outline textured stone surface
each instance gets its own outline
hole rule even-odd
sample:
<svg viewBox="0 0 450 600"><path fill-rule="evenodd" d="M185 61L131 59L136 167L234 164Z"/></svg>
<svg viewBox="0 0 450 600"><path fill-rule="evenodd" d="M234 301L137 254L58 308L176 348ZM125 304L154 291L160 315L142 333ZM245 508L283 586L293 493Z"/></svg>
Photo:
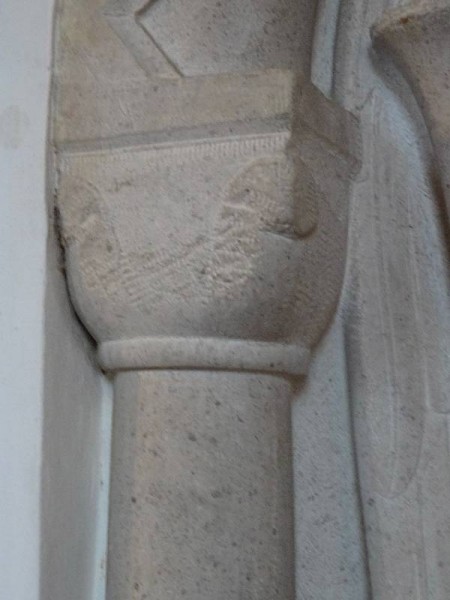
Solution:
<svg viewBox="0 0 450 600"><path fill-rule="evenodd" d="M240 369L299 374L305 372L309 349L317 343L334 313L344 274L350 181L355 175L360 151L355 121L338 103L360 115L365 165L354 193L347 286L335 332L295 407L297 593L303 600L427 598L445 600L449 597L448 361L449 349L448 261L436 166L440 167L441 187L448 196L448 52L449 2L364 0L276 3L229 2L221 7L198 0L192 3L156 2L64 2L59 13L55 127L59 174L57 193L72 299L86 327L101 345L100 356L105 368L141 370L118 375L113 467L109 593L122 599L166 596L275 598L279 581L288 586L279 595L292 598L292 549L271 539L268 525L253 534L256 524L278 519L277 533L292 526L290 508L276 508L272 495L290 488L289 470L275 470L273 457L262 450L286 443L289 419L287 383L273 375L177 371L168 368ZM233 493L208 498L220 478ZM234 425L229 417L244 410L252 419ZM392 57L411 87L407 88L387 58ZM249 571L249 556L263 574L255 579ZM260 491L244 503L242 493L253 486ZM222 418L210 404L214 397L226 412ZM308 82L308 73L331 101ZM313 11L318 15L314 41L312 34ZM276 19L285 9L291 20Z"/></svg>
<svg viewBox="0 0 450 600"><path fill-rule="evenodd" d="M442 184L449 208L450 206L450 2L446 0L414 0L395 10L386 11L379 23L374 27L373 35L377 48L390 54L411 86L428 126L441 171Z"/></svg>
<svg viewBox="0 0 450 600"><path fill-rule="evenodd" d="M117 373L108 600L185 597L293 599L292 512L286 493L292 486L289 464L289 384L276 374L305 375L312 349L334 314L344 270L349 192L359 150L353 121L343 106L360 117L364 162L351 202L347 274L338 314L295 401L293 425L297 597L303 600L448 600L450 593L449 385L450 327L448 249L449 122L449 1L443 0L57 0L51 132L49 199L65 252L72 300L84 325L99 343L98 358L103 369ZM97 512L102 485L98 464L101 374L91 362L89 344L67 303L52 243L45 268L44 147L49 62L51 1L8 2L3 10L2 65L9 81L2 88L0 131L4 186L0 241L3 357L1 377L3 472L1 547L1 596L18 600L89 600L103 597L101 585L91 594L96 573L106 570L100 542L107 510Z"/></svg>
<svg viewBox="0 0 450 600"><path fill-rule="evenodd" d="M332 317L339 295L344 270L350 181L357 172L360 149L356 119L322 96L308 81L315 2L247 2L177 4L176 12L169 0L146 3L134 1L76 2L65 0L59 7L55 97L55 139L59 153L57 202L72 299L88 331L98 342L155 336L168 338L188 336L297 344L301 350L315 345ZM171 73L162 67L162 57L173 67L177 61L174 45L185 52L188 66ZM189 27L190 19L197 24L208 23L203 34Z"/></svg>
<svg viewBox="0 0 450 600"><path fill-rule="evenodd" d="M301 600L365 600L369 599L370 581L367 576L364 533L360 516L360 504L358 490L358 479L354 467L352 424L349 411L348 366L346 360L343 316L340 310L328 334L317 350L305 383L297 395L293 407L293 429L295 505L296 575L296 599Z"/></svg>
<svg viewBox="0 0 450 600"><path fill-rule="evenodd" d="M350 186L358 171L361 148L357 119L327 98L308 81L315 2L171 2L76 2L65 0L59 6L54 135L57 153L56 201L71 297L80 319L98 344L101 365L116 374L107 600L179 599L294 599L294 578L290 399L294 394L285 376L304 376L311 351L330 323L339 298L345 266Z"/></svg>
<svg viewBox="0 0 450 600"><path fill-rule="evenodd" d="M154 371L142 373L125 373L117 375L113 435L109 577L107 595L108 600L155 598L217 599L244 598L251 600L294 599L294 593L291 435L290 402L292 392L290 384L281 378L241 373L218 373Z"/></svg>
<svg viewBox="0 0 450 600"><path fill-rule="evenodd" d="M437 148L432 146L422 112L410 89L384 52L374 53L370 32L382 19L388 4L383 0L349 1L343 3L339 22L334 67L334 96L347 107L359 113L363 133L364 161L361 179L355 188L349 246L350 261L343 305L346 364L367 560L368 597L384 600L433 598L445 599L449 596L448 577L450 488L448 484L449 453L448 449L449 331L447 217L439 183ZM431 57L439 57L431 47L439 38L439 26L427 49L420 26L415 30L418 36L406 51L414 63L422 51L423 64L429 63L429 77L434 70ZM418 6L405 1L387 3L405 16ZM401 46L409 26L407 18L404 28L399 22L396 35ZM435 71L436 77L445 84L445 73ZM318 585L316 598L327 597ZM438 87L429 87L430 93L440 93ZM443 38L440 53L444 56L445 46Z"/></svg>
<svg viewBox="0 0 450 600"><path fill-rule="evenodd" d="M199 140L92 150L63 152L58 197L72 296L79 313L92 335L100 341L146 336L202 336L305 343L307 347L315 343L336 306L345 260L349 181L357 165L358 139L356 125L350 116L336 108L311 87L300 82L298 90L298 113L293 116L292 130Z"/></svg>
<svg viewBox="0 0 450 600"><path fill-rule="evenodd" d="M188 76L247 71L268 68L285 68L293 70L301 70L306 67L313 34L312 25L316 2L301 3L294 0L229 0L225 2L211 2L207 0L168 0L120 2L113 0L106 4L104 11L125 43L134 45L132 39L136 29L130 26L125 34L122 23L118 25L117 21L122 21L134 13L136 20L158 49L161 56L169 64L163 72L170 76L170 67L177 73Z"/></svg>

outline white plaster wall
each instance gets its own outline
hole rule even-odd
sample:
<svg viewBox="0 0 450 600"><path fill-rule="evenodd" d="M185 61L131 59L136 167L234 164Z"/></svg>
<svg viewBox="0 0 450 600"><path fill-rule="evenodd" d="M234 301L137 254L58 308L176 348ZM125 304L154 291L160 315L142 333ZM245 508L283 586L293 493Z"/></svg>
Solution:
<svg viewBox="0 0 450 600"><path fill-rule="evenodd" d="M0 344L1 352L0 373L0 597L21 600L33 600L39 597L39 494L40 485L43 370L43 340L47 218L45 184L46 139L51 48L52 0L3 0L0 6Z"/></svg>
<svg viewBox="0 0 450 600"><path fill-rule="evenodd" d="M110 387L95 363L94 347L73 313L68 297L65 281L58 262L58 247L51 227L48 246L44 364L44 387L42 441L41 538L41 557L40 600L104 600L109 456L111 401Z"/></svg>
<svg viewBox="0 0 450 600"><path fill-rule="evenodd" d="M0 598L15 600L95 600L104 598L104 558L106 535L110 402L108 384L95 366L89 341L71 310L58 255L59 249L52 230L51 181L46 181L47 141L52 45L53 0L3 0L0 8L0 413Z"/></svg>

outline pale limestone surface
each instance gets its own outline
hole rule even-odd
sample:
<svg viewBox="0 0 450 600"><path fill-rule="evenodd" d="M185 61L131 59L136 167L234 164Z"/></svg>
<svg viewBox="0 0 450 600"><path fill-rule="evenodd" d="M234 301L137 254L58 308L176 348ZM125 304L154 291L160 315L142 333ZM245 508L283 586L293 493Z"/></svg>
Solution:
<svg viewBox="0 0 450 600"><path fill-rule="evenodd" d="M444 599L449 596L449 551L450 489L447 483L449 463L448 429L449 347L448 257L446 239L447 217L439 184L438 163L422 113L408 87L383 53L374 53L370 33L374 25L380 22L387 7L409 11L409 2L343 2L338 29L332 95L360 116L363 134L364 164L360 180L355 188L350 233L348 277L342 306L345 336L345 358L350 408L352 417L367 561L368 598L391 600L399 598L423 598ZM328 598L318 585L311 597ZM436 70L436 78L445 82L445 70ZM439 39L439 29L433 39Z"/></svg>
<svg viewBox="0 0 450 600"><path fill-rule="evenodd" d="M395 10L387 11L373 29L374 40L379 49L390 54L411 86L428 126L441 171L442 184L448 207L450 206L450 28L450 2L446 0L414 0Z"/></svg>
<svg viewBox="0 0 450 600"><path fill-rule="evenodd" d="M116 374L107 595L108 599L179 598L294 599L293 510L291 450L291 385L285 377L306 374L310 352L327 328L338 303L345 266L350 186L359 169L360 145L357 119L324 96L308 80L314 3L244 2L178 4L176 12L170 1L142 4L129 2L82 3L65 0L58 9L54 136L57 150L56 201L71 297L80 319L99 345L100 365Z"/></svg>
<svg viewBox="0 0 450 600"><path fill-rule="evenodd" d="M367 576L364 533L361 525L357 475L354 468L353 439L353 429L349 411L348 366L346 361L344 319L340 310L329 331L315 352L316 356L304 385L294 402L292 418L294 458L296 567L296 598L303 600L333 600L340 598L347 600L365 600L369 598L370 582Z"/></svg>
<svg viewBox="0 0 450 600"><path fill-rule="evenodd" d="M290 398L293 393L289 382L279 377L247 373L239 373L161 370L156 371L120 373L116 380L112 459L110 550L107 598L111 600L147 596L156 598L253 599L294 598L293 513Z"/></svg>
<svg viewBox="0 0 450 600"><path fill-rule="evenodd" d="M334 107L309 85L300 81L296 90L297 114L293 116L292 135L286 130L269 134L251 134L213 139L121 147L113 149L64 151L60 163L59 204L72 298L88 330L99 342L153 336L218 337L304 344L307 348L315 344L336 306L345 262L349 180L358 163L352 155L358 148L356 124L347 114ZM315 173L322 174L319 185Z"/></svg>
<svg viewBox="0 0 450 600"><path fill-rule="evenodd" d="M436 164L420 114L411 95L385 58L375 57L369 32L387 8L385 0L342 0L338 9L335 2L229 3L186 2L62 2L59 7L54 119L58 166L57 197L72 300L85 326L98 342L100 364L116 374L116 407L113 447L108 598L293 598L292 513L288 497L291 487L289 437L289 385L281 376L306 374L309 351L316 345L335 312L344 272L351 179L356 176L361 149L356 121L342 106L360 115L364 165L354 193L346 290L330 339L321 348L311 379L294 407L297 596L303 600L428 598L446 600L449 594L448 377L449 335L448 272L439 196L433 176ZM430 92L425 113L446 185L445 33L448 21L445 6L432 38L442 52L422 53L427 37L420 21L410 54L407 34L388 38L393 17L384 17L385 46L395 48L397 42ZM208 497L220 481L227 481L229 494ZM255 531L256 523L276 523L275 541L266 525ZM402 8L401 19L412 10L407 2L389 2ZM251 418L243 423L230 418L244 411ZM241 495L254 482L258 495ZM420 7L442 7L442 3L422 2ZM222 419L214 410L223 406L228 410ZM284 546L277 535L287 531ZM291 19L279 19L284 9Z"/></svg>
<svg viewBox="0 0 450 600"><path fill-rule="evenodd" d="M2 491L0 502L1 525L0 546L0 587L2 597L32 600L40 600L39 582L40 578L41 534L42 529L39 514L44 404L43 341L45 326L45 279L47 222L45 170L51 54L51 2L28 0L18 3L13 0L6 0L2 2L0 28L1 84L0 95L0 268L0 340L1 350L0 373L0 484Z"/></svg>

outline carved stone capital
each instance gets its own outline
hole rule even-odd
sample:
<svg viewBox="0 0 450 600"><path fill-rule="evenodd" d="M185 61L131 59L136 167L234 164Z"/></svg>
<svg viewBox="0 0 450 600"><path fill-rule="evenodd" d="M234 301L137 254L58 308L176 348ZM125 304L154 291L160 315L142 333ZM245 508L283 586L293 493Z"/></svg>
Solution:
<svg viewBox="0 0 450 600"><path fill-rule="evenodd" d="M86 4L65 0L56 131L59 171L57 197L70 293L79 317L99 345L99 360L104 369L115 373L107 591L108 600L175 599L196 600L294 600L294 585L291 411L292 386L285 376L304 376L310 352L330 322L339 297L345 265L350 184L359 166L359 129L354 117L333 103L293 70L308 65L315 2L234 0L218 3L202 0L145 2L140 0L97 0Z"/></svg>
<svg viewBox="0 0 450 600"><path fill-rule="evenodd" d="M331 318L339 296L346 257L347 221L351 180L358 168L359 139L356 118L322 96L312 85L297 78L293 87L292 112L282 125L228 136L219 128L215 135L203 128L190 134L190 139L149 140L136 146L69 148L61 156L58 198L71 295L80 318L99 344L101 365L106 369L183 368L235 369L304 374L310 348L317 342Z"/></svg>
<svg viewBox="0 0 450 600"><path fill-rule="evenodd" d="M416 0L399 9L387 11L383 19L373 30L373 37L377 46L388 51L410 85L425 118L440 166L443 186L447 201L447 206L450 207L450 36L450 0Z"/></svg>

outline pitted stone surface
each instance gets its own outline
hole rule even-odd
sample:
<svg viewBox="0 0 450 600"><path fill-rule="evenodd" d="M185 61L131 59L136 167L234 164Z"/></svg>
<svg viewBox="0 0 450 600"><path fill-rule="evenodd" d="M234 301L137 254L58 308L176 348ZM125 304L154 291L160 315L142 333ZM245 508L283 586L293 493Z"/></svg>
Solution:
<svg viewBox="0 0 450 600"><path fill-rule="evenodd" d="M315 2L303 3L293 0L233 0L212 2L208 0L157 0L144 8L140 15L142 24L165 54L181 73L190 76L230 72L255 71L259 69L278 68L298 70L303 56L311 45L312 31L308 26L315 9Z"/></svg>
<svg viewBox="0 0 450 600"><path fill-rule="evenodd" d="M58 11L54 133L57 174L55 198L71 299L81 320L98 345L100 366L116 375L107 600L179 599L194 600L295 600L294 579L290 400L294 392L290 381L306 375L310 353L328 327L336 309L345 270L350 188L359 168L361 149L357 118L321 94L308 80L316 2L232 0L224 3L204 1L62 0Z"/></svg>
<svg viewBox="0 0 450 600"><path fill-rule="evenodd" d="M151 598L185 598L189 600L244 598L252 600L294 599L292 483L290 416L291 387L287 381L277 377L238 373L162 372L118 374L116 385L112 459L111 513L108 600Z"/></svg>
<svg viewBox="0 0 450 600"><path fill-rule="evenodd" d="M387 11L373 29L373 38L377 48L388 53L393 59L411 86L427 123L441 171L442 185L447 202L447 211L450 207L450 26L450 2L446 0L414 0L395 10Z"/></svg>
<svg viewBox="0 0 450 600"><path fill-rule="evenodd" d="M386 600L431 598L443 600L450 595L448 525L450 521L449 450L449 370L450 318L448 286L448 215L443 200L447 161L441 145L448 121L447 81L448 31L447 1L394 1L376 0L351 0L341 5L333 67L333 93L340 102L359 113L364 143L364 164L361 178L354 191L347 286L343 306L345 372L353 433L367 570L365 595L355 589L350 597ZM307 576L301 592L313 598L322 596L322 581L313 582ZM310 519L311 537L321 535L321 527ZM335 547L331 545L327 561L340 561Z"/></svg>
<svg viewBox="0 0 450 600"><path fill-rule="evenodd" d="M291 136L288 131L195 142L67 152L62 157L58 196L72 295L79 312L94 338L104 341L146 336L202 336L313 344L334 309L339 292L345 259L348 180L342 179L342 189L333 185L333 172L351 173L352 162L309 128L307 116ZM310 88L310 102L330 111L333 107ZM321 168L326 174L318 184L315 174Z"/></svg>
<svg viewBox="0 0 450 600"><path fill-rule="evenodd" d="M353 192L346 287L333 332L295 408L297 517L297 596L303 600L404 600L446 600L450 597L449 354L450 333L447 236L440 192L449 195L450 65L450 5L448 0L241 0L61 0L58 5L53 134L56 150L56 200L72 301L83 323L98 343L100 365L116 375L116 409L113 447L108 600L222 599L227 600L293 600L292 516L286 490L291 488L288 401L293 391L281 376L300 377L307 371L309 355L333 317L344 277L350 196ZM364 146L363 171L352 192L351 187ZM356 120L343 106L359 115L364 144L360 144ZM328 100L309 81L309 73Z"/></svg>

